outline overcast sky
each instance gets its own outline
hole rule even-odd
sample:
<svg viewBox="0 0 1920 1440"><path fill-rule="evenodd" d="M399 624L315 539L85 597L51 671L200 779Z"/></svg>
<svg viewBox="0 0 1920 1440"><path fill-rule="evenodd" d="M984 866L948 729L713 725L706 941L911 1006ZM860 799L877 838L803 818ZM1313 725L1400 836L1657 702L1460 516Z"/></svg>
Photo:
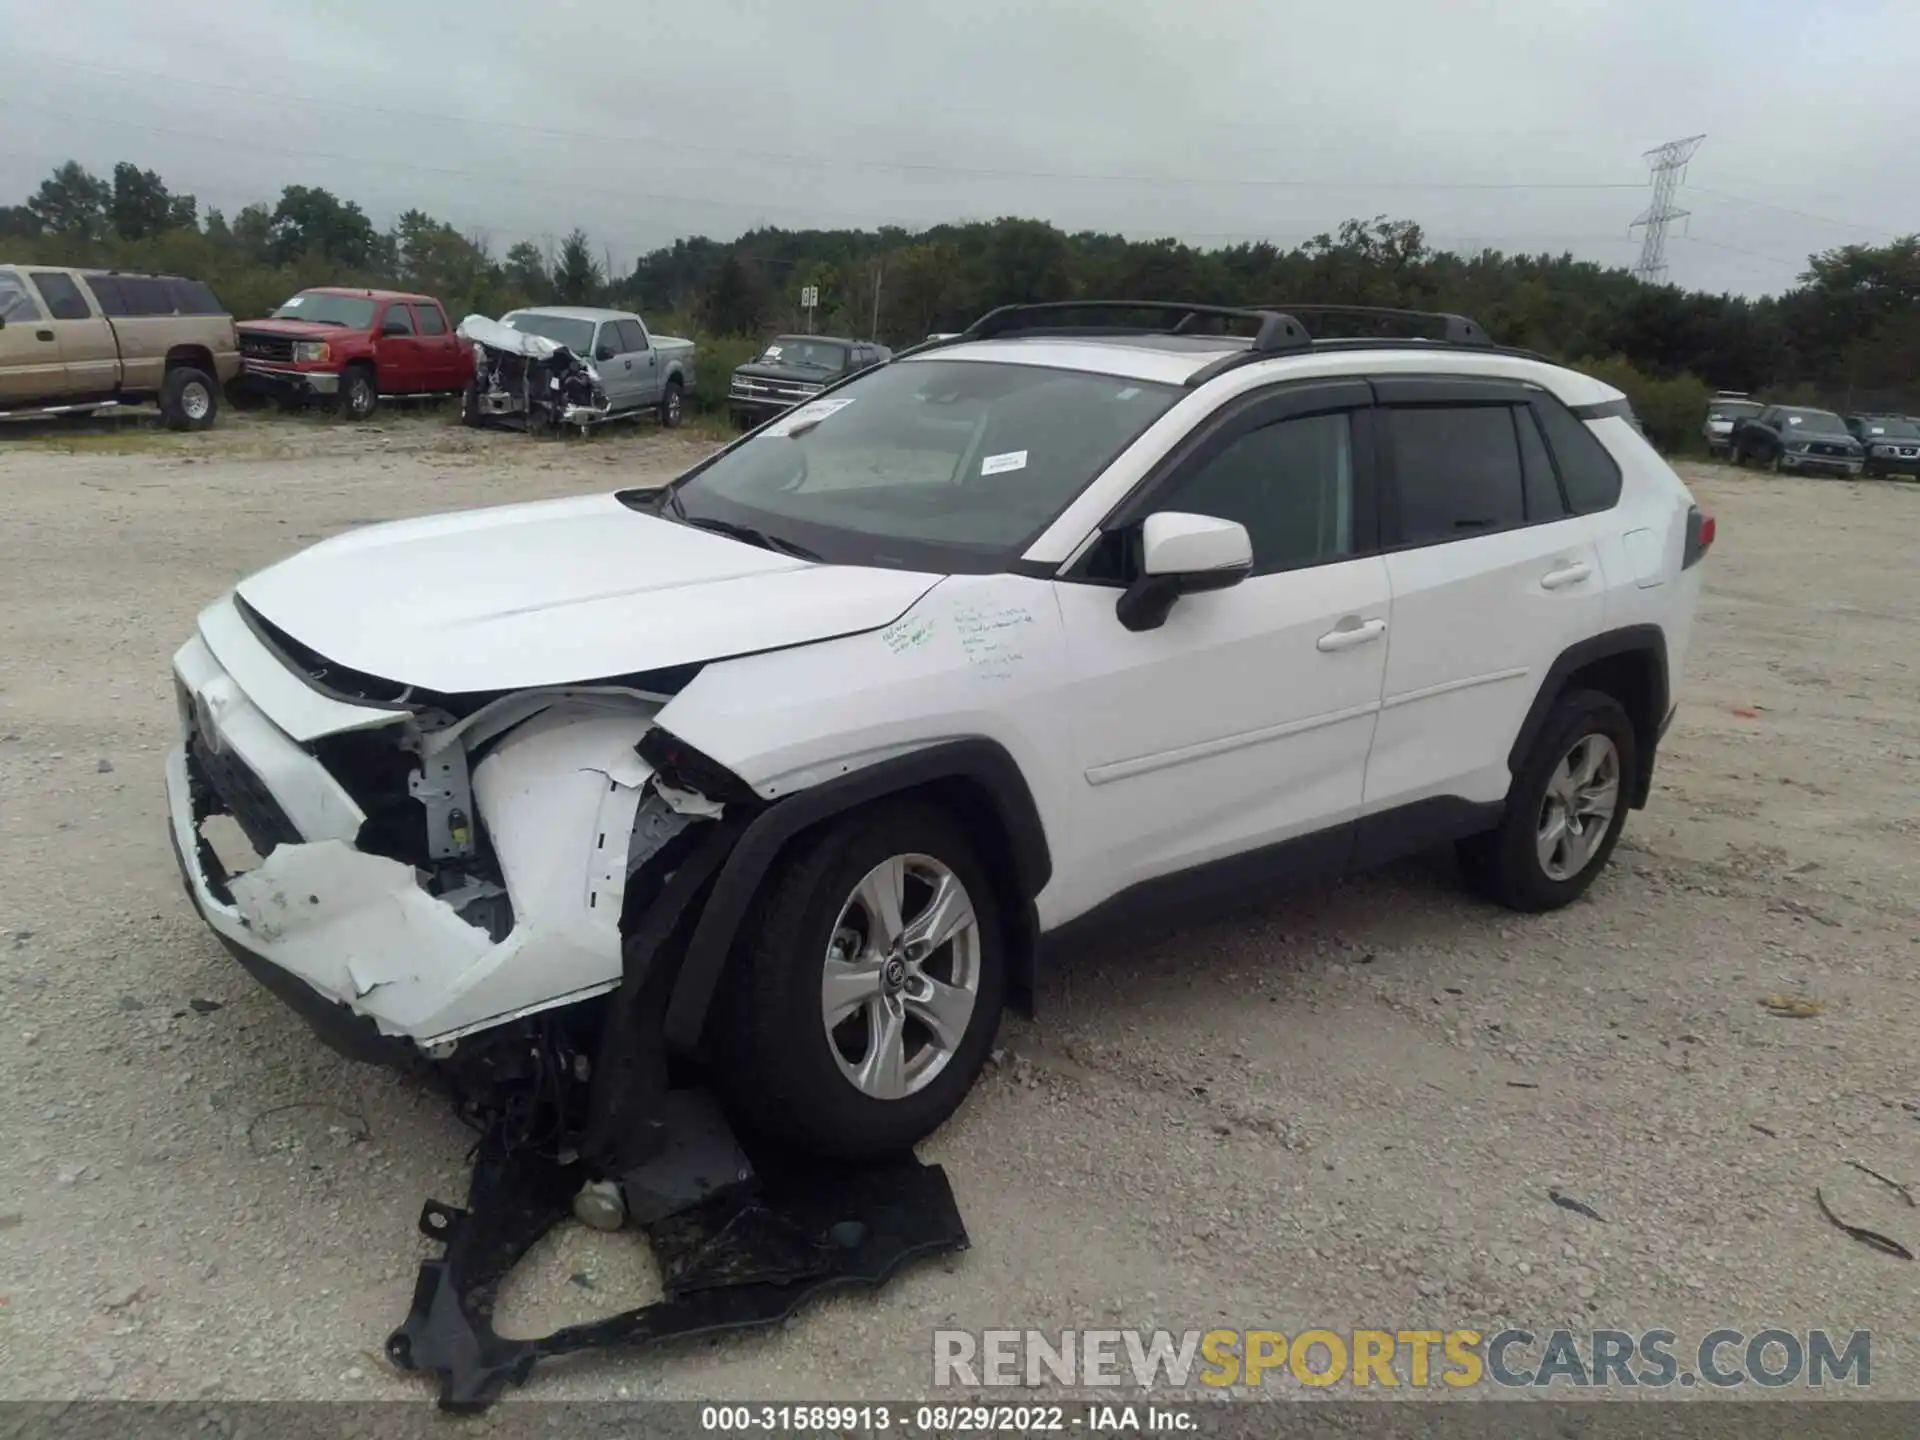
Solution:
<svg viewBox="0 0 1920 1440"><path fill-rule="evenodd" d="M357 201L383 226L414 205L506 246L583 226L624 271L638 254L689 233L730 237L758 223L830 227L1035 215L1061 225L1212 244L1262 238L1290 246L1357 214L1416 219L1445 247L1547 250L1631 265L1640 243L1627 227L1651 198L1643 150L1695 132L1708 136L1688 170L1667 255L1673 281L1756 294L1791 285L1810 251L1920 231L1920 5L1910 0L1408 0L807 0L697 0L527 4L525 0L271 0L0 2L0 201L15 203L70 156L102 174L127 159L228 212L302 182Z"/></svg>

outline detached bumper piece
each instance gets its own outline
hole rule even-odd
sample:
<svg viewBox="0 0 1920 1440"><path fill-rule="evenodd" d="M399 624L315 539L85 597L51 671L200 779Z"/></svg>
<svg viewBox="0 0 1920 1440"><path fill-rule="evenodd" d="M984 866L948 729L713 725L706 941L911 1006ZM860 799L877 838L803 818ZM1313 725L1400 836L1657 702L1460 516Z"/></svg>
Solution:
<svg viewBox="0 0 1920 1440"><path fill-rule="evenodd" d="M507 1153L491 1135L481 1145L465 1210L429 1200L419 1221L422 1234L445 1245L443 1254L422 1263L409 1316L386 1342L386 1354L398 1368L438 1374L442 1409L481 1412L498 1399L507 1384L524 1385L538 1361L592 1349L635 1347L778 1323L813 1299L838 1289L880 1286L910 1259L967 1249L969 1241L944 1171L910 1156L867 1166L797 1168L790 1162L743 1173L742 1183L715 1190L675 1213L659 1215L659 1204L642 1204L629 1177L630 1209L657 1215L644 1227L664 1280L665 1300L532 1339L504 1339L490 1325L503 1278L570 1208L586 1177L583 1168L525 1152ZM656 1174L646 1193L655 1200L674 1189Z"/></svg>

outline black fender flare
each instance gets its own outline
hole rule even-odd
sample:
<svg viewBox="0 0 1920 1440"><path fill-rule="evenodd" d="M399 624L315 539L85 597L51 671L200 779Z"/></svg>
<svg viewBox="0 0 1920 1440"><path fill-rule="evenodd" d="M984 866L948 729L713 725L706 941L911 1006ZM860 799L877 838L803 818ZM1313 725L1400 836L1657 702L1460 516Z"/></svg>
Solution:
<svg viewBox="0 0 1920 1440"><path fill-rule="evenodd" d="M710 1005L745 914L780 852L799 832L862 805L942 781L964 780L983 789L1008 843L1004 861L1018 894L1010 907L1021 943L1016 948L1012 989L1019 993L1030 989L1034 935L1033 900L1051 877L1050 849L1030 787L1015 760L1001 744L983 737L944 741L839 776L765 806L746 827L714 881L687 948L667 1010L665 1033L669 1047L685 1054L697 1046Z"/></svg>
<svg viewBox="0 0 1920 1440"><path fill-rule="evenodd" d="M1664 630L1656 624L1637 624L1593 635L1565 649L1550 666L1510 749L1508 760L1510 774L1517 775L1570 676L1595 662L1623 655L1644 655L1649 659L1653 678L1650 714L1631 716L1640 745L1630 802L1635 809L1644 806L1650 790L1656 747L1671 707L1667 649Z"/></svg>

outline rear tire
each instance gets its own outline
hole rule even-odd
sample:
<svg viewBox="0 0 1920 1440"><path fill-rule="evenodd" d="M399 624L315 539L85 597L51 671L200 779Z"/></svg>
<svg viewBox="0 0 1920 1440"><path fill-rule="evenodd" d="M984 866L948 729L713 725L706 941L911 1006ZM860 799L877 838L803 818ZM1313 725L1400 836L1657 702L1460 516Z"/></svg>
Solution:
<svg viewBox="0 0 1920 1440"><path fill-rule="evenodd" d="M677 428L682 422L684 410L684 387L678 379L668 380L658 407L659 422L663 428Z"/></svg>
<svg viewBox="0 0 1920 1440"><path fill-rule="evenodd" d="M1005 985L1005 945L997 894L966 833L943 809L903 802L855 812L827 828L775 870L728 970L716 1019L721 1059L717 1069L737 1123L782 1148L825 1157L866 1158L905 1152L946 1121L972 1088L997 1031Z"/></svg>
<svg viewBox="0 0 1920 1440"><path fill-rule="evenodd" d="M349 421L362 421L372 417L378 405L378 394L374 373L370 367L360 364L347 366L340 377L337 401L339 414Z"/></svg>
<svg viewBox="0 0 1920 1440"><path fill-rule="evenodd" d="M1580 897L1607 863L1625 822L1632 778L1637 772L1637 746L1633 728L1623 708L1612 696L1591 690L1571 692L1558 700L1514 779L1502 822L1492 830L1459 842L1457 849L1464 875L1476 890L1506 907L1527 913L1557 909Z"/></svg>
<svg viewBox="0 0 1920 1440"><path fill-rule="evenodd" d="M165 372L158 400L159 408L166 426L175 430L204 430L213 424L219 410L219 391L213 380L202 370L185 366L177 366Z"/></svg>

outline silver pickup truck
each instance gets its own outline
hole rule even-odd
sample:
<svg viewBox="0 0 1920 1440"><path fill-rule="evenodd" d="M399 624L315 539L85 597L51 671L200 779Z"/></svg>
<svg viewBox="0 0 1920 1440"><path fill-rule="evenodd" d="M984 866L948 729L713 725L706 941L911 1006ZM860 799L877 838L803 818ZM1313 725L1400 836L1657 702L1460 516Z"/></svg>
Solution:
<svg viewBox="0 0 1920 1440"><path fill-rule="evenodd" d="M694 343L683 339L651 334L638 314L588 307L552 306L512 310L498 321L469 315L456 332L475 345L476 375L463 404L463 418L476 425L498 418L533 425L589 427L609 419L653 411L665 427L678 426L683 416L686 396L694 381Z"/></svg>

